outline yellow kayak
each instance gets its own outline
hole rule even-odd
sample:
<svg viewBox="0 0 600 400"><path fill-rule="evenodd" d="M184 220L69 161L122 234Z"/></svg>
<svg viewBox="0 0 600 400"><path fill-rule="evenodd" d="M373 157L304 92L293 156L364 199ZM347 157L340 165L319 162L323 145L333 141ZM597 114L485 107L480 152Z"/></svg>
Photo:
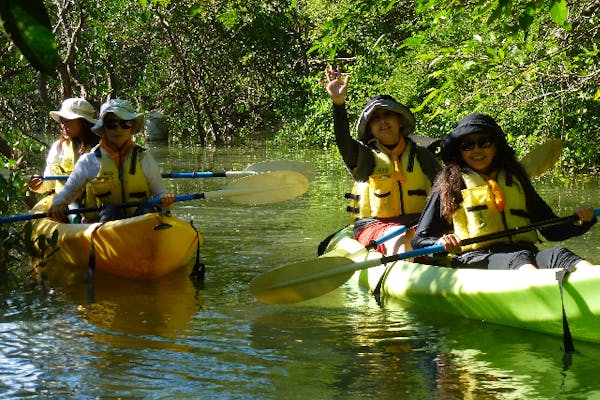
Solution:
<svg viewBox="0 0 600 400"><path fill-rule="evenodd" d="M50 238L56 229L58 233L58 250L51 256L51 260L77 268L87 268L89 263L92 237L95 257L95 270L133 279L154 279L165 275L187 264L203 239L190 224L172 216L165 216L157 213L143 215L104 223L80 224L61 223L48 218L39 219L32 221L34 239L42 235ZM32 208L32 213L46 213L52 201L52 196L46 196Z"/></svg>

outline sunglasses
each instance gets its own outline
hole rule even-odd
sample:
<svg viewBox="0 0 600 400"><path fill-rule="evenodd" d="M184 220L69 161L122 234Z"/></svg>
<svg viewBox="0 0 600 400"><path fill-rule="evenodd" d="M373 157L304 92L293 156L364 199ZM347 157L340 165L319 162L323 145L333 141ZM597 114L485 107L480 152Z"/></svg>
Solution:
<svg viewBox="0 0 600 400"><path fill-rule="evenodd" d="M468 152L474 150L476 146L481 149L485 149L489 148L494 145L495 141L492 137L486 136L488 137L484 137L474 140L466 140L460 143L459 147L461 151Z"/></svg>
<svg viewBox="0 0 600 400"><path fill-rule="evenodd" d="M132 128L133 122L132 120L110 120L104 122L104 126L108 129L114 130L115 129L120 126L123 129L128 129Z"/></svg>

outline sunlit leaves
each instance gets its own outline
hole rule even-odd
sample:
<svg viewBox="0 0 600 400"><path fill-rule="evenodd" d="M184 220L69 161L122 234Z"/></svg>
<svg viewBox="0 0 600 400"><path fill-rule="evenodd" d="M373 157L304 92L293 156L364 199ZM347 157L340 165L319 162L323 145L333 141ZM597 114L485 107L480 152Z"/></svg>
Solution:
<svg viewBox="0 0 600 400"><path fill-rule="evenodd" d="M563 27L568 30L570 30L571 26L566 24L568 13L568 9L567 5L566 0L557 0L559 1L554 1L550 9L550 15L553 21L557 24Z"/></svg>
<svg viewBox="0 0 600 400"><path fill-rule="evenodd" d="M424 39L425 38L421 35L413 35L403 40L401 45L400 48L409 48L413 50L417 50Z"/></svg>

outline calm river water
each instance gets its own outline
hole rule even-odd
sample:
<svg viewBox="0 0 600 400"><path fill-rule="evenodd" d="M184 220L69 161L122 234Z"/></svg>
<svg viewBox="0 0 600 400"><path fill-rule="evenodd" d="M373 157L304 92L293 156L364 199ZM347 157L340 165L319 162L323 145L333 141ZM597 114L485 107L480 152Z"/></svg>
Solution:
<svg viewBox="0 0 600 400"><path fill-rule="evenodd" d="M318 173L303 197L277 204L244 207L225 200L199 200L177 204L172 213L193 220L206 240L201 258L208 268L204 288L197 288L186 278L192 266L154 282L139 282L96 276L94 303L88 303L86 286L77 281L70 286L47 281L43 285L24 282L18 289L0 289L0 398L238 399L581 399L600 398L597 362L600 358L600 345L580 343L570 365L564 364L561 338L430 313L393 304L378 306L371 295L344 286L322 297L293 305L263 305L254 299L247 288L251 278L278 266L315 258L318 242L348 222L343 194L351 184L338 155L328 156L319 151L264 148L210 149L149 146L165 172L239 170L261 160L308 160ZM599 205L600 178L573 180L543 178L535 184L559 215L569 215L577 204ZM172 179L167 183L176 194L193 193L221 189L226 178L194 179ZM567 241L567 245L583 256L600 263L600 229L596 227L584 237Z"/></svg>

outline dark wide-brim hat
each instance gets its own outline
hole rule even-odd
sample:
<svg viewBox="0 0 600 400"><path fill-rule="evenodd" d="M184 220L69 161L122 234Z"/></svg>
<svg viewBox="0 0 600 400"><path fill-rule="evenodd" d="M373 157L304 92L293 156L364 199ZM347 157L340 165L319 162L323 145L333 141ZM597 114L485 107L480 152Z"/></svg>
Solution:
<svg viewBox="0 0 600 400"><path fill-rule="evenodd" d="M493 118L486 114L478 113L471 113L460 119L447 137L443 139L440 145L440 154L444 163L460 155L458 146L462 138L473 133L487 133L493 135L498 142L506 141L505 134L502 129Z"/></svg>
<svg viewBox="0 0 600 400"><path fill-rule="evenodd" d="M400 115L404 123L400 133L405 138L414 131L416 123L415 118L411 111L405 106L398 102L392 97L388 95L379 95L370 99L363 110L357 122L356 127L357 137L361 142L366 143L371 139L371 133L367 131L368 123L374 111L378 109L384 109L392 111Z"/></svg>

